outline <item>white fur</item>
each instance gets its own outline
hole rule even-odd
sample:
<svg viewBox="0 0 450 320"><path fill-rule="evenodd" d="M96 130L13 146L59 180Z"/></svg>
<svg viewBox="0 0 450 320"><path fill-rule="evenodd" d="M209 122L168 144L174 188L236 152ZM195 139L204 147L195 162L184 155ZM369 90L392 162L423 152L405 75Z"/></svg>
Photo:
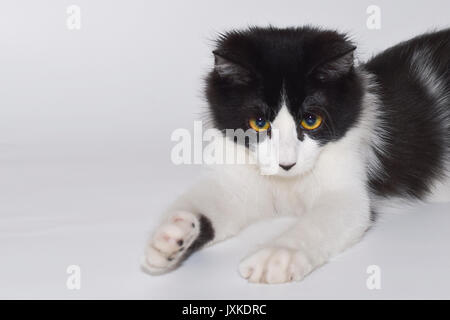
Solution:
<svg viewBox="0 0 450 320"><path fill-rule="evenodd" d="M271 125L272 135L272 139L267 139L258 145L258 151L262 150L265 152L260 152L256 155L249 155L256 158L256 161L262 172L266 164L270 162L274 165L276 175L288 177L302 174L311 170L320 152L319 144L306 135L303 141L299 141L297 137L296 124L292 116L284 104ZM295 164L289 171L287 171L279 167L279 164L286 165ZM271 150L272 147L276 153L267 154L265 150ZM267 144L272 144L271 148Z"/></svg>
<svg viewBox="0 0 450 320"><path fill-rule="evenodd" d="M363 82L363 85L366 89L363 98L363 113L360 122L360 128L366 132L362 136L365 141L365 147L361 148L361 152L363 152L367 160L368 177L373 177L379 180L384 180L389 178L389 177L382 168L380 160L376 153L383 155L385 155L387 148L391 143L388 126L380 115L381 115L380 107L381 103L377 94L379 90L378 86L373 75L362 68L359 68L359 73Z"/></svg>
<svg viewBox="0 0 450 320"><path fill-rule="evenodd" d="M278 130L279 134L279 163L287 165L297 162L298 149L297 145L298 141L296 131L296 124L292 116L287 109L286 105L283 105L277 115L272 124L272 130Z"/></svg>
<svg viewBox="0 0 450 320"><path fill-rule="evenodd" d="M366 119L348 132L344 138L321 147L307 136L302 142L297 139L293 120L287 109L282 109L272 126L280 131L280 162L297 162L295 166L287 172L280 170L274 175L261 175L257 165L228 165L218 166L203 180L178 199L168 211L168 221L173 221L170 217L180 211L203 214L211 221L215 231L213 243L235 235L243 228L259 219L274 216L287 215L297 217L297 221L288 231L242 261L239 269L242 276L254 282L277 283L301 279L307 274L358 240L369 226L370 220L369 197L366 186L366 147L370 132L367 127ZM151 248L158 247L158 240L154 237L149 244L150 251L147 255L144 264L147 268L158 273L170 270L177 262L178 255L171 263L162 264L160 257ZM173 253L173 249L162 250L162 256L166 257ZM168 228L165 223L155 234ZM372 117L370 108L364 116Z"/></svg>
<svg viewBox="0 0 450 320"><path fill-rule="evenodd" d="M176 212L173 212L169 219L158 228L153 236L146 249L146 254L145 259L142 264L143 268L150 273L155 274L162 273L172 269L176 266L184 252L184 250L190 246L199 234L199 221L197 215L184 211L180 211Z"/></svg>

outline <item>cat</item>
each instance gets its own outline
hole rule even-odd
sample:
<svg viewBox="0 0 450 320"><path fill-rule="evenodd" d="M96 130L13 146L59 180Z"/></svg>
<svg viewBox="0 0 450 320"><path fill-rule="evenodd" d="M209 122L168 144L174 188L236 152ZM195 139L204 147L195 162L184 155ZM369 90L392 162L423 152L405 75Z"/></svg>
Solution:
<svg viewBox="0 0 450 320"><path fill-rule="evenodd" d="M336 31L307 26L287 28L255 27L223 33L218 37L214 51L214 67L206 78L205 94L214 127L220 132L230 129L241 129L267 134L263 138L243 143L236 142L236 146L255 158L256 146L269 143L276 131L279 147L275 174L261 174L262 159L251 164L219 166L179 198L168 210L161 225L148 242L142 268L153 274L160 274L174 269L196 250L233 236L253 222L269 217L292 216L296 218L292 226L278 237L242 260L239 266L239 275L253 283L281 283L300 280L334 256L359 241L366 231L377 219L382 201L393 199L443 201L450 200L450 29L427 33L396 45L357 66L354 61L355 45L347 35Z"/></svg>

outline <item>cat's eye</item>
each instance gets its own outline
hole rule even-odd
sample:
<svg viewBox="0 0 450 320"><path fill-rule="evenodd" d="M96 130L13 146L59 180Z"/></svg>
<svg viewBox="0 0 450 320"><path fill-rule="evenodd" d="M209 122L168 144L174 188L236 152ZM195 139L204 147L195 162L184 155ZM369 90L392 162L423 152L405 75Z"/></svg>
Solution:
<svg viewBox="0 0 450 320"><path fill-rule="evenodd" d="M301 125L304 129L309 130L314 130L318 128L319 128L323 121L323 120L322 116L316 114L310 113L305 113L301 122Z"/></svg>
<svg viewBox="0 0 450 320"><path fill-rule="evenodd" d="M270 122L261 117L259 118L253 118L249 120L249 124L252 129L258 132L265 131L269 129L270 127Z"/></svg>

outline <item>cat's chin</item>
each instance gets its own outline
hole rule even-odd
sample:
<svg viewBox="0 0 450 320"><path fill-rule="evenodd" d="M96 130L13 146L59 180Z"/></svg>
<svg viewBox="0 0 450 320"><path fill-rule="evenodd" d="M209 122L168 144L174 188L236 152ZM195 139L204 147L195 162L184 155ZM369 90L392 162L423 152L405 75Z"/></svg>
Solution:
<svg viewBox="0 0 450 320"><path fill-rule="evenodd" d="M305 173L299 170L291 171L286 171L282 169L281 169L271 174L267 174L265 175L270 176L285 179L292 179L297 178L302 175Z"/></svg>
<svg viewBox="0 0 450 320"><path fill-rule="evenodd" d="M300 176L300 173L294 172L287 172L283 170L279 170L275 175L279 177L286 178L294 178Z"/></svg>
<svg viewBox="0 0 450 320"><path fill-rule="evenodd" d="M268 174L270 176L282 179L297 179L303 176L307 175L313 170L314 166L302 167L298 166L297 168L293 168L287 171L281 168L272 174Z"/></svg>

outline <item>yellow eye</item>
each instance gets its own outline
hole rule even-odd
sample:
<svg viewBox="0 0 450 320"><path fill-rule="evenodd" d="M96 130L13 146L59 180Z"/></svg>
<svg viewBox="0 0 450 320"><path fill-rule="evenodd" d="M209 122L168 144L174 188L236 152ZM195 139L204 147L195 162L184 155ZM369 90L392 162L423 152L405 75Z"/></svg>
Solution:
<svg viewBox="0 0 450 320"><path fill-rule="evenodd" d="M269 129L270 127L270 123L264 119L262 118L258 118L254 119L254 118L249 120L249 124L251 128L258 132L265 131Z"/></svg>
<svg viewBox="0 0 450 320"><path fill-rule="evenodd" d="M323 118L319 115L317 115L310 113L305 113L303 119L301 123L301 126L307 130L314 130L318 128L322 123L323 122Z"/></svg>

